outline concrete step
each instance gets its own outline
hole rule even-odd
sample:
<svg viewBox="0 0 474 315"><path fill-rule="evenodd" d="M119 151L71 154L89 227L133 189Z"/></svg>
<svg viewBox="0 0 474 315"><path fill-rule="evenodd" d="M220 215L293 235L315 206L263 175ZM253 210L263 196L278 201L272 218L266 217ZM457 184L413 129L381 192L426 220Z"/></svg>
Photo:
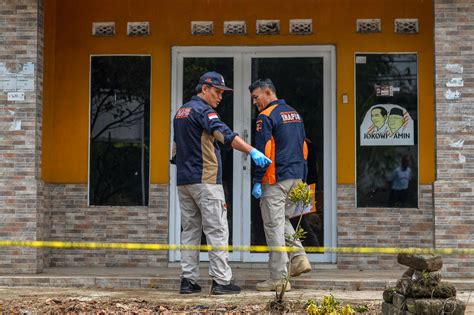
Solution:
<svg viewBox="0 0 474 315"><path fill-rule="evenodd" d="M160 268L85 267L61 267L47 268L40 274L0 275L0 286L57 287L104 288L113 289L124 289L153 288L165 290L178 290L180 282L179 277L180 269L175 266ZM310 273L304 274L291 280L293 289L330 290L346 290L355 291L368 290L377 291L395 285L396 281L401 275L403 271L358 271L338 270L316 265ZM269 274L266 267L255 265L251 268L247 266L232 265L235 284L240 286L244 289L254 289L257 282L268 279ZM445 279L445 281L452 282L459 291L469 291L474 289L474 279ZM198 283L207 289L212 282L207 275L207 264L201 264L201 279Z"/></svg>

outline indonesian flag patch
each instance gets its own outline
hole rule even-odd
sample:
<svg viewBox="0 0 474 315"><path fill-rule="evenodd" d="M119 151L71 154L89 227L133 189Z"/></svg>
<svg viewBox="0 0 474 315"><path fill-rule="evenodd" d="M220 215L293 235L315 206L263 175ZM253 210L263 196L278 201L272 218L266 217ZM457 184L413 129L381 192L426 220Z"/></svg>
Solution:
<svg viewBox="0 0 474 315"><path fill-rule="evenodd" d="M210 120L214 119L218 119L218 117L217 113L209 113L208 115L208 119Z"/></svg>

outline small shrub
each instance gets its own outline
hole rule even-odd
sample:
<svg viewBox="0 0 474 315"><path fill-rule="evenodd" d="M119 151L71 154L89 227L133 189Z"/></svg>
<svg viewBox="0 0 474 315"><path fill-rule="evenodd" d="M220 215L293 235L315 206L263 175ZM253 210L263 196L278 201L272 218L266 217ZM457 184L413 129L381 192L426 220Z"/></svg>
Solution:
<svg viewBox="0 0 474 315"><path fill-rule="evenodd" d="M321 304L319 304L313 300L308 300L305 306L306 306L305 310L308 315L353 315L357 313L363 313L368 311L367 306L361 306L353 307L349 304L342 306L340 301L335 298L332 294L323 297Z"/></svg>
<svg viewBox="0 0 474 315"><path fill-rule="evenodd" d="M300 202L302 203L304 207L310 204L312 200L312 195L311 191L308 187L304 182L300 182L294 187L293 187L288 196L289 200L296 204Z"/></svg>

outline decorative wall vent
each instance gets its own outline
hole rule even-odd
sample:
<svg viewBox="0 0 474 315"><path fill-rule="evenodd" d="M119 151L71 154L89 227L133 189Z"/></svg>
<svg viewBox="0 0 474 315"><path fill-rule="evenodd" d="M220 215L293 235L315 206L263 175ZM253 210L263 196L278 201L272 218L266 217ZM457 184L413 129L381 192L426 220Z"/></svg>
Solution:
<svg viewBox="0 0 474 315"><path fill-rule="evenodd" d="M418 19L414 18L416 19L395 19L395 32L398 33L410 34L414 34L418 33L419 29L419 26Z"/></svg>
<svg viewBox="0 0 474 315"><path fill-rule="evenodd" d="M379 19L357 19L356 24L356 31L359 33L376 33L381 32L381 20Z"/></svg>
<svg viewBox="0 0 474 315"><path fill-rule="evenodd" d="M213 21L192 21L191 24L191 33L194 35L212 35L213 33Z"/></svg>
<svg viewBox="0 0 474 315"><path fill-rule="evenodd" d="M115 22L94 22L92 28L92 35L97 36L111 36L115 35Z"/></svg>
<svg viewBox="0 0 474 315"><path fill-rule="evenodd" d="M278 20L257 20L256 27L257 34L262 35L272 35L279 34L280 30L280 21Z"/></svg>
<svg viewBox="0 0 474 315"><path fill-rule="evenodd" d="M130 36L148 36L150 33L149 22L128 22L127 25L127 35Z"/></svg>
<svg viewBox="0 0 474 315"><path fill-rule="evenodd" d="M289 31L290 29L290 34L304 35L305 34L312 34L312 19L292 19L290 20L290 24Z"/></svg>
<svg viewBox="0 0 474 315"><path fill-rule="evenodd" d="M224 34L229 35L241 35L246 34L246 25L245 21L225 21L224 24Z"/></svg>

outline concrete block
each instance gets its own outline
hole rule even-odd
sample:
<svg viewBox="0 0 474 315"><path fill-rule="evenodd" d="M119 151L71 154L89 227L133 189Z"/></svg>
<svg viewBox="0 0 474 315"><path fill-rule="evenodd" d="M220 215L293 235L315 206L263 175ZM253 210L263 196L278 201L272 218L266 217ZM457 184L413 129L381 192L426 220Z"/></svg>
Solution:
<svg viewBox="0 0 474 315"><path fill-rule="evenodd" d="M412 283L411 279L405 278L403 278L398 280L396 286L397 292L405 296L408 296L409 290L412 284Z"/></svg>
<svg viewBox="0 0 474 315"><path fill-rule="evenodd" d="M396 307L393 305L389 303L383 302L382 305L382 314L385 315L404 315L404 312L400 310Z"/></svg>
<svg viewBox="0 0 474 315"><path fill-rule="evenodd" d="M417 298L440 298L444 299L454 297L456 296L456 288L451 283L441 282L440 284L434 287L427 287L422 285L416 284L412 284L409 289L407 296Z"/></svg>
<svg viewBox="0 0 474 315"><path fill-rule="evenodd" d="M443 312L444 305L444 301L439 299L419 299L415 300L415 314L421 315L425 315L442 314Z"/></svg>
<svg viewBox="0 0 474 315"><path fill-rule="evenodd" d="M399 253L397 259L398 263L412 268L416 270L423 271L423 270L430 271L437 271L441 269L443 265L442 257L438 255L433 255L409 254Z"/></svg>
<svg viewBox="0 0 474 315"><path fill-rule="evenodd" d="M415 313L415 300L411 298L407 298L405 301L406 311L410 312L411 313Z"/></svg>
<svg viewBox="0 0 474 315"><path fill-rule="evenodd" d="M412 275L412 280L417 284L422 285L428 287L433 287L437 286L440 282L442 277L440 271L431 272L427 271L423 271L415 270L413 274Z"/></svg>
<svg viewBox="0 0 474 315"><path fill-rule="evenodd" d="M463 315L465 312L466 308L466 304L462 301L455 299L456 300L450 299L445 301L444 310L445 314L458 315Z"/></svg>
<svg viewBox="0 0 474 315"><path fill-rule="evenodd" d="M384 301L388 303L392 303L393 301L393 296L396 291L396 288L392 287L391 288L385 289L383 293L383 297Z"/></svg>
<svg viewBox="0 0 474 315"><path fill-rule="evenodd" d="M405 303L406 297L403 295L395 292L393 295L393 300L392 304L400 310L404 310L405 308Z"/></svg>

